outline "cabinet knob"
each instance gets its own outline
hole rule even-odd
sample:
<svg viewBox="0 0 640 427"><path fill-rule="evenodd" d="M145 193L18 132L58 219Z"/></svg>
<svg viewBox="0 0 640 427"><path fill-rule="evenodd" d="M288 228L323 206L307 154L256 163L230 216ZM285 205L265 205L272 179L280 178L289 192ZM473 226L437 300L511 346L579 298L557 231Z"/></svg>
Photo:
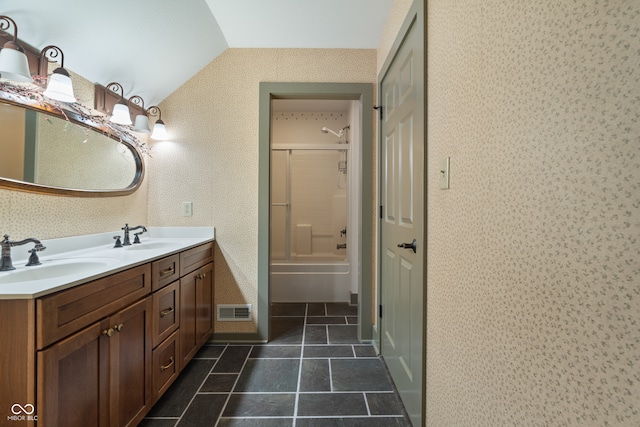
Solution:
<svg viewBox="0 0 640 427"><path fill-rule="evenodd" d="M115 332L113 328L108 328L110 329L106 329L101 333L104 335L108 337L111 337L114 333Z"/></svg>
<svg viewBox="0 0 640 427"><path fill-rule="evenodd" d="M123 323L118 325L114 327L116 328L114 328L116 332L121 332L124 327Z"/></svg>

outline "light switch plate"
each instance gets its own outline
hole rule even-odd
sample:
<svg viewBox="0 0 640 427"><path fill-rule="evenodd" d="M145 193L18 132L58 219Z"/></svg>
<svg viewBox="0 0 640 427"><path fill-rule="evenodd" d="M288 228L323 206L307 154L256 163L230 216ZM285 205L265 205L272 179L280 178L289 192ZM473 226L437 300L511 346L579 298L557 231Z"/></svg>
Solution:
<svg viewBox="0 0 640 427"><path fill-rule="evenodd" d="M450 187L449 170L450 172L450 157L443 157L440 162L439 174L440 178L440 189L449 189Z"/></svg>
<svg viewBox="0 0 640 427"><path fill-rule="evenodd" d="M182 216L185 217L191 217L193 213L192 210L192 202L183 202L182 207Z"/></svg>

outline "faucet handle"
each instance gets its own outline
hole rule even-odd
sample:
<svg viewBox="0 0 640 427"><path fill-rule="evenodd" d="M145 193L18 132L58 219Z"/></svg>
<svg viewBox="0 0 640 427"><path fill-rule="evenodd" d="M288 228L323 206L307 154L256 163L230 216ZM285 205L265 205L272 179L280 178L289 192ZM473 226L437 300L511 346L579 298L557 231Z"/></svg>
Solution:
<svg viewBox="0 0 640 427"><path fill-rule="evenodd" d="M145 231L140 231L142 232L134 233L134 239L133 243L136 244L142 243L141 242L139 236Z"/></svg>
<svg viewBox="0 0 640 427"><path fill-rule="evenodd" d="M116 241L114 247L115 248L123 247L120 239L121 239L119 235L115 235L117 236L113 236L113 240L114 238Z"/></svg>
<svg viewBox="0 0 640 427"><path fill-rule="evenodd" d="M28 251L31 254L26 265L27 267L30 266L41 265L41 263L39 260L37 253L38 252L43 250L47 248L42 245L43 244L36 244L34 248Z"/></svg>

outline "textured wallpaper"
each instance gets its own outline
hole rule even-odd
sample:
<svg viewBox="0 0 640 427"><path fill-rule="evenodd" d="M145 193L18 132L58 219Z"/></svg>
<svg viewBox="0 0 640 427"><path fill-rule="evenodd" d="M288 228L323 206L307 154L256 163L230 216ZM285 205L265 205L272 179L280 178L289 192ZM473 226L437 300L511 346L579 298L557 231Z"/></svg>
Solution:
<svg viewBox="0 0 640 427"><path fill-rule="evenodd" d="M258 155L259 82L337 82L374 83L376 78L376 51L351 49L229 49L203 69L162 103L163 119L172 135L169 141L153 144L149 175L149 221L151 225L212 225L216 227L217 252L216 257L216 303L250 303L257 309ZM216 332L253 332L257 329L252 322L221 322L216 325ZM185 201L193 201L193 217L181 217L181 204Z"/></svg>
<svg viewBox="0 0 640 427"><path fill-rule="evenodd" d="M427 425L436 426L640 426L640 96L640 3L634 0L542 0L537 2L505 0L432 0L428 2L428 157L428 218ZM438 161L445 156L451 156L451 190L438 189Z"/></svg>
<svg viewBox="0 0 640 427"><path fill-rule="evenodd" d="M47 239L119 230L126 223L145 224L147 217L147 179L133 195L118 197L112 197L99 199L40 195L10 190L0 190L0 234L9 234L14 241L28 237ZM72 73L74 92L79 102L91 108L94 103L94 85L76 74ZM68 157L64 159L70 169L74 167L73 160ZM149 159L145 158L147 165Z"/></svg>

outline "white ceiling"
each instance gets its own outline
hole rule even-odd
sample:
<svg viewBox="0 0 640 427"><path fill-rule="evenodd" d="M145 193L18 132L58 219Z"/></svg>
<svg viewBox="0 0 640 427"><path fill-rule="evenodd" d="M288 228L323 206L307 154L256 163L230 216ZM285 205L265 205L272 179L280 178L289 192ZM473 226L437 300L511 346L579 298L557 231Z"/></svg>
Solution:
<svg viewBox="0 0 640 427"><path fill-rule="evenodd" d="M112 0L101 2L94 0L0 0L0 15L10 16L18 25L18 38L39 49L51 44L60 47L64 53L64 66L92 81L104 85L116 80L124 87L126 98L136 94L144 98L146 107L157 104L228 48L376 48L394 0Z"/></svg>

